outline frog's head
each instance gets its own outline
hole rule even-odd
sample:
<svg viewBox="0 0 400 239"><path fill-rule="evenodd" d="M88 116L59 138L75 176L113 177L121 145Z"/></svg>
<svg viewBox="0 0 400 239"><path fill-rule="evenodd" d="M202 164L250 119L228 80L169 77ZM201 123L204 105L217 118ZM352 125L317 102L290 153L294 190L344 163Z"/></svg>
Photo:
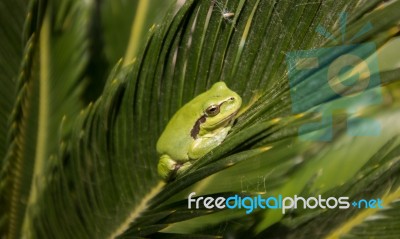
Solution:
<svg viewBox="0 0 400 239"><path fill-rule="evenodd" d="M201 130L209 132L216 129L224 127L230 124L241 106L242 100L240 96L236 93L229 89L224 82L218 82L213 85L211 89L206 92L207 99L203 105L203 122L201 122Z"/></svg>

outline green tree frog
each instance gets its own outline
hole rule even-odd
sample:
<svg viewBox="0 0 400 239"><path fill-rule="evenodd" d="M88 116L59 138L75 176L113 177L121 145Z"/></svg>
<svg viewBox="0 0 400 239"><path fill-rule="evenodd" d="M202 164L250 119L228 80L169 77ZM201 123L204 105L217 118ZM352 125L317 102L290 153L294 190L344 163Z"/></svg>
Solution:
<svg viewBox="0 0 400 239"><path fill-rule="evenodd" d="M170 181L190 167L193 161L203 156L217 146L224 140L232 126L236 115L241 106L242 100L238 94L228 88L224 82L217 82L207 91L199 95L179 109L170 120L160 137L157 143L157 151L160 156L158 167L158 174L166 181Z"/></svg>

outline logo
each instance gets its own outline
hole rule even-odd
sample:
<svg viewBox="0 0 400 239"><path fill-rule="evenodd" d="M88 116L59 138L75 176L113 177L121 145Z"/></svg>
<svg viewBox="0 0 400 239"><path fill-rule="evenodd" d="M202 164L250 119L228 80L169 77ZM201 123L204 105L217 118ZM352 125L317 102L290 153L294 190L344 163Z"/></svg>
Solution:
<svg viewBox="0 0 400 239"><path fill-rule="evenodd" d="M204 197L202 196L195 198L196 192L191 192L188 196L188 209L197 209L201 208L212 209L245 209L246 214L249 214L258 209L264 209L281 210L282 214L285 214L288 210L292 210L300 208L307 209L314 209L318 208L327 209L349 209L350 207L362 209L371 208L376 208L383 209L383 199L364 199L354 200L350 205L349 197L331 197L325 198L321 195L306 198L295 195L292 197L284 197L281 195L276 196L263 197L260 195L250 197L250 196L243 197L237 194L227 198L221 197L214 198L212 197Z"/></svg>
<svg viewBox="0 0 400 239"><path fill-rule="evenodd" d="M318 26L316 31L332 42L336 43L341 42L342 45L325 48L287 52L286 59L288 66L288 73L293 113L314 112L321 114L321 122L303 124L299 129L299 137L304 140L327 141L331 140L333 136L333 115L335 111L345 111L347 116L347 133L352 136L376 136L380 134L381 127L379 123L373 119L359 117L359 112L369 106L382 103L382 96L380 86L380 78L375 43L369 42L359 44L353 43L367 32L372 29L372 23L367 23L347 41L346 29L347 13L341 13L339 19L341 36L338 40L322 26ZM335 101L321 105L324 101L336 99ZM308 133L317 129L322 129L313 133Z"/></svg>

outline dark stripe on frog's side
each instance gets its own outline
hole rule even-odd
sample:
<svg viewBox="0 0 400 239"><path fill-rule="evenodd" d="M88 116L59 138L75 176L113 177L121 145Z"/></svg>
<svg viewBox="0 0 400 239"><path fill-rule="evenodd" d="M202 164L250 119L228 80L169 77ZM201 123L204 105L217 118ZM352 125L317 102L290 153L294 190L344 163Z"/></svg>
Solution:
<svg viewBox="0 0 400 239"><path fill-rule="evenodd" d="M190 133L190 134L193 139L197 139L197 137L200 131L200 125L205 122L206 122L206 117L207 116L203 115L195 122L195 124L192 129Z"/></svg>

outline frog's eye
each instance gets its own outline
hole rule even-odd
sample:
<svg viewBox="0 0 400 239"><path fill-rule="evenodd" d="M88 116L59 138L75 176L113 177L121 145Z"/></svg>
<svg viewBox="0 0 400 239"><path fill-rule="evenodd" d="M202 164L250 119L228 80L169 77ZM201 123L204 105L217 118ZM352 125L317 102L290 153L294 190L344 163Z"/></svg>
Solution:
<svg viewBox="0 0 400 239"><path fill-rule="evenodd" d="M207 116L213 116L217 115L220 111L220 107L217 105L212 105L208 107L205 112Z"/></svg>

